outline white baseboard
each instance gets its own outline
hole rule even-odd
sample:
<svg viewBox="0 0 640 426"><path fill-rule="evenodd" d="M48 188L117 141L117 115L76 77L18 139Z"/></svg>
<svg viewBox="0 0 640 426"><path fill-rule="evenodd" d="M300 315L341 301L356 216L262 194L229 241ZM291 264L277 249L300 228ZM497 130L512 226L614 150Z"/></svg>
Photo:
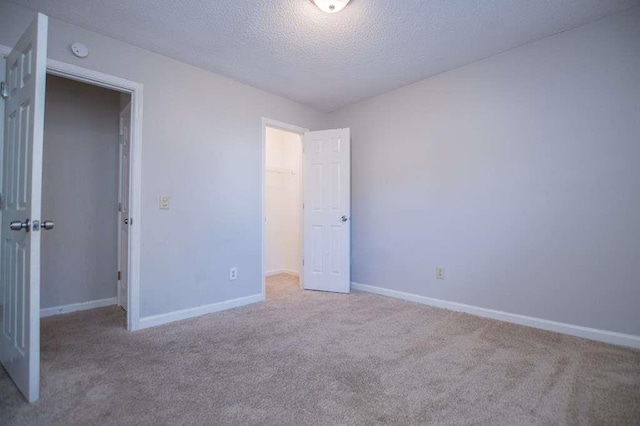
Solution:
<svg viewBox="0 0 640 426"><path fill-rule="evenodd" d="M54 307L44 308L40 310L40 317L42 318L62 314L91 309L109 306L117 304L117 298L115 297L113 298L103 299L60 306Z"/></svg>
<svg viewBox="0 0 640 426"><path fill-rule="evenodd" d="M297 271L292 270L288 269L274 269L276 270L271 270L266 272L265 275L267 276L271 276L281 274L288 274L292 275L299 276L299 272Z"/></svg>
<svg viewBox="0 0 640 426"><path fill-rule="evenodd" d="M363 291L431 306L503 321L584 338L607 343L635 348L640 348L640 336L621 333L585 327L516 314L499 311L460 303L447 301L389 289L351 282L352 288Z"/></svg>
<svg viewBox="0 0 640 426"><path fill-rule="evenodd" d="M143 329L157 326L195 317L238 307L258 302L265 301L262 293L249 296L243 297L206 305L196 307L162 314L144 317L139 320L139 329Z"/></svg>

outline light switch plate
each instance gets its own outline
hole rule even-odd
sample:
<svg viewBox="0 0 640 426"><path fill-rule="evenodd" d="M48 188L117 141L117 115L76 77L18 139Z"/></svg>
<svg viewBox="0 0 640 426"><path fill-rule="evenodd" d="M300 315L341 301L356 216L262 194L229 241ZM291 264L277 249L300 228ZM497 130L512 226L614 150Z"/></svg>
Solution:
<svg viewBox="0 0 640 426"><path fill-rule="evenodd" d="M160 209L167 210L170 208L170 197L165 195L161 195L163 196L160 196Z"/></svg>
<svg viewBox="0 0 640 426"><path fill-rule="evenodd" d="M436 268L436 279L443 280L445 279L445 271L444 267L440 266Z"/></svg>

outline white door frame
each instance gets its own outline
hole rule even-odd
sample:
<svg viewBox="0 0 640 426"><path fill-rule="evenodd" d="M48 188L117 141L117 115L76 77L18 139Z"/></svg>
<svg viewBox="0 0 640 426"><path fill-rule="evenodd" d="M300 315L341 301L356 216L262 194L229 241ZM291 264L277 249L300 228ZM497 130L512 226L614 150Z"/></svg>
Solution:
<svg viewBox="0 0 640 426"><path fill-rule="evenodd" d="M132 115L131 126L131 160L130 183L130 208L132 220L132 224L129 236L129 278L127 322L127 327L129 331L139 330L140 310L140 259L141 237L141 194L142 184L141 180L142 150L143 84L60 61L47 59L47 73L69 79L130 94ZM0 56L7 56L11 49L0 44Z"/></svg>
<svg viewBox="0 0 640 426"><path fill-rule="evenodd" d="M303 186L304 166L304 150L303 143L304 135L309 129L279 121L263 117L262 120L262 142L261 181L262 189L261 187L262 201L261 212L262 222L261 226L262 232L261 262L262 278L262 300L266 300L266 131L267 127L282 130L300 135L301 151L299 181L300 199L300 203L302 203L304 190ZM300 205L300 218L299 222L300 226L299 241L300 252L299 277L299 284L302 289L303 282L304 238L304 228L302 204Z"/></svg>
<svg viewBox="0 0 640 426"><path fill-rule="evenodd" d="M123 115L124 117L126 112L131 118L132 109L131 100L124 107L119 110L119 126L118 133L119 139L118 160L118 193L117 232L117 260L118 276L116 280L117 292L117 305L122 307L122 293L121 289L122 277L119 275L123 272L122 261L122 232L123 226L122 203L123 193L122 195L123 165L122 159L123 151L123 143L122 139L123 133ZM131 158L129 154L129 172L131 169ZM129 133L131 130L131 125L129 125ZM129 140L131 139L131 134L129 134ZM129 142L129 147L131 148L131 144ZM129 285L127 280L127 289ZM129 292L128 290L127 290L127 297ZM127 304L127 311L128 309L128 302Z"/></svg>

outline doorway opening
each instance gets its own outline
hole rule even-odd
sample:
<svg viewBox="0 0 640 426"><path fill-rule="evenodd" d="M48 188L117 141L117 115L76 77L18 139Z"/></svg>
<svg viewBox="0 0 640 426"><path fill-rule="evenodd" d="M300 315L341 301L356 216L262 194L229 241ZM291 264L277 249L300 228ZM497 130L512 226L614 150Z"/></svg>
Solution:
<svg viewBox="0 0 640 426"><path fill-rule="evenodd" d="M267 286L289 288L289 293L300 289L338 293L350 293L350 278L350 128L314 131L269 119L263 118L262 180L263 204L262 242L263 300L283 291L267 291Z"/></svg>
<svg viewBox="0 0 640 426"><path fill-rule="evenodd" d="M263 291L266 299L278 298L301 290L301 282L303 258L303 214L302 143L303 135L306 130L276 122L266 122L264 126L264 221L264 261L265 281Z"/></svg>
<svg viewBox="0 0 640 426"><path fill-rule="evenodd" d="M49 74L46 83L43 159L42 217L54 219L55 228L41 234L41 317L115 305L127 310L128 242L128 202L131 114L131 95L110 89ZM126 313L119 309L123 328L127 326Z"/></svg>

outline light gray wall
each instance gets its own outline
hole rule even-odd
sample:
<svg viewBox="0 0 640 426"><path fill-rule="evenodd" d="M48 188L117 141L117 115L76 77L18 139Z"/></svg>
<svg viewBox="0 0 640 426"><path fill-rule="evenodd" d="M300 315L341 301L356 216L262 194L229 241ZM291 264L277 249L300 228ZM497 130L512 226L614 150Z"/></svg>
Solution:
<svg viewBox="0 0 640 426"><path fill-rule="evenodd" d="M483 60L346 108L331 115L333 127L352 127L352 281L492 309L601 329L640 335L640 36L640 7L485 60ZM446 281L435 280L435 268L439 265L446 267Z"/></svg>
<svg viewBox="0 0 640 426"><path fill-rule="evenodd" d="M55 230L43 232L42 239L41 272L41 304L43 308L115 297L117 293L117 228L119 111L120 93L113 91L49 75L47 81L43 168L43 193L42 218L55 221Z"/></svg>
<svg viewBox="0 0 640 426"><path fill-rule="evenodd" d="M305 106L162 56L50 18L48 57L107 73L144 84L143 140L142 145L142 218L133 225L141 227L141 316L149 316L262 293L261 266L261 176L262 116L312 129L326 128L326 115ZM12 46L36 13L8 2L0 2L0 44ZM92 51L84 60L73 56L68 46L75 41L85 43ZM159 210L159 195L171 196L171 210ZM231 266L238 267L238 280L228 281L228 271Z"/></svg>

